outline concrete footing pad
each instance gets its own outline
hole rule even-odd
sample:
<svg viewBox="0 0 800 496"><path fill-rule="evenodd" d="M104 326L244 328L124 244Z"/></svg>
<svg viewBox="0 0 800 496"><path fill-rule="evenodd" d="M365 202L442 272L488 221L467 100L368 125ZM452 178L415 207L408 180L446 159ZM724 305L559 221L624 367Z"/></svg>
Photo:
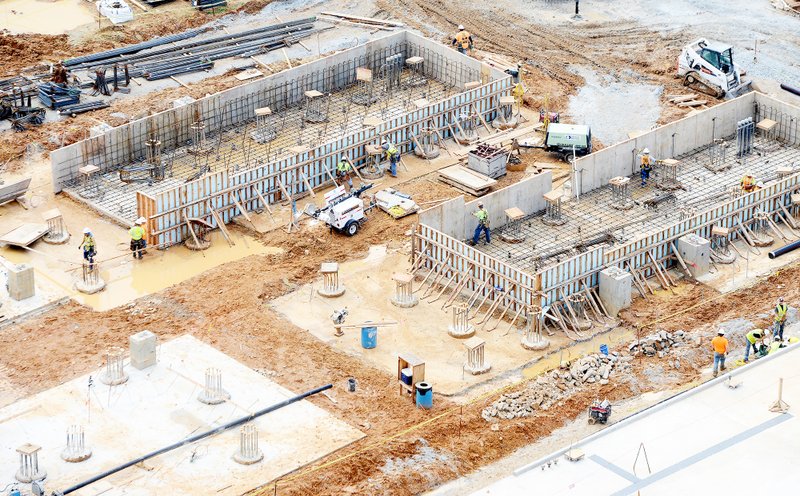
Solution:
<svg viewBox="0 0 800 496"><path fill-rule="evenodd" d="M456 328L455 326L449 325L448 328L448 334L453 337L461 339L462 338L467 338L472 337L475 333L474 327L470 325L463 329Z"/></svg>
<svg viewBox="0 0 800 496"><path fill-rule="evenodd" d="M526 349L538 351L543 350L549 347L550 343L548 339L542 338L536 341L532 341L527 339L527 337L523 337L521 341L521 345Z"/></svg>
<svg viewBox="0 0 800 496"><path fill-rule="evenodd" d="M75 285L76 289L81 292L87 294L93 294L105 289L106 283L103 279L98 277L97 282L93 284L89 284L81 280L77 281Z"/></svg>
<svg viewBox="0 0 800 496"><path fill-rule="evenodd" d="M410 308L415 306L419 303L419 299L417 295L412 295L409 299L405 300L399 300L395 297L390 298L390 302L394 305L401 308Z"/></svg>
<svg viewBox="0 0 800 496"><path fill-rule="evenodd" d="M345 292L345 286L340 286L335 290L326 290L323 288L318 289L317 292L320 295L327 298L334 298L343 295Z"/></svg>

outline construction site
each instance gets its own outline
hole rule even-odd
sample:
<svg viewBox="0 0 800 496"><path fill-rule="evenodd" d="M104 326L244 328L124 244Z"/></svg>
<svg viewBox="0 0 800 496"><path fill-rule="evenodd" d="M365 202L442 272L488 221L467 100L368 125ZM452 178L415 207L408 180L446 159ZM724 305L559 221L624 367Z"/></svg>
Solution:
<svg viewBox="0 0 800 496"><path fill-rule="evenodd" d="M0 5L0 471L0 496L128 494L369 495L670 494L693 487L741 495L753 491L732 477L716 483L707 476L770 459L768 491L783 495L793 484L794 414L800 395L791 367L800 335L800 19L795 2L710 1L702 6L680 0L644 5L633 0L589 2L545 0L458 5L444 2L98 1L54 0L41 9L31 0Z"/></svg>

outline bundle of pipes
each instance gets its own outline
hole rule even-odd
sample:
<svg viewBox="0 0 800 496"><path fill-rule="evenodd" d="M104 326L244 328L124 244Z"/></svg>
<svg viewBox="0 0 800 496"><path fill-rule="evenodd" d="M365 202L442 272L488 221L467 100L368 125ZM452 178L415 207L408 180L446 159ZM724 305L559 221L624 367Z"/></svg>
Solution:
<svg viewBox="0 0 800 496"><path fill-rule="evenodd" d="M135 54L124 56L124 54L116 55L83 61L79 63L67 64L78 59L63 62L73 70L86 69L111 63L126 64L142 63L147 61L171 59L188 56L202 56L213 60L210 55L229 52L234 52L243 45L255 48L258 44L285 38L289 41L295 41L294 36L305 31L307 37L311 33L315 17L297 20L263 27L239 33L216 36L205 39L186 41L182 43L176 43L171 46L142 52L143 49L137 50ZM245 51L240 51L219 58L237 55Z"/></svg>
<svg viewBox="0 0 800 496"><path fill-rule="evenodd" d="M162 58L146 63L138 63L134 65L133 75L143 75L150 81L161 77L168 77L177 73L192 72L191 67L195 70L201 70L213 66L213 61L235 56L247 57L266 52L285 46L311 34L311 31L297 35L287 36L279 38L268 38L240 44L230 47L226 47L184 55L179 55L168 58Z"/></svg>
<svg viewBox="0 0 800 496"><path fill-rule="evenodd" d="M36 82L24 76L16 76L14 77L0 80L0 98L14 102L21 101L20 105L24 105L24 100L17 100L21 98L28 97L38 94L38 88Z"/></svg>
<svg viewBox="0 0 800 496"><path fill-rule="evenodd" d="M111 50L69 59L62 62L63 65L71 69L80 67L86 64L104 61L158 46L183 40L194 37L209 30L209 28L201 28L167 36L152 39L148 41Z"/></svg>
<svg viewBox="0 0 800 496"><path fill-rule="evenodd" d="M111 104L101 101L97 100L69 106L62 108L58 111L60 115L74 116L78 114L95 110L109 107Z"/></svg>

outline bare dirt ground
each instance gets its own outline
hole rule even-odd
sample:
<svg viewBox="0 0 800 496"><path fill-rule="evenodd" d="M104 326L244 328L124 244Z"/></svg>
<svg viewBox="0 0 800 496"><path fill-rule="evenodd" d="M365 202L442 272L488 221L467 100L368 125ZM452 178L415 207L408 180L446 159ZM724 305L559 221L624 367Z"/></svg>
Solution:
<svg viewBox="0 0 800 496"><path fill-rule="evenodd" d="M163 341L188 332L297 392L331 382L338 386L332 393L336 403L322 396L310 400L368 434L365 439L304 469L262 489L262 494L418 494L507 455L522 446L536 441L585 411L586 406L599 395L614 401L664 387L664 383L652 384L644 372L656 358L637 358L632 364L640 385L636 390L617 382L575 395L544 414L502 422L495 431L480 416L482 409L497 398L499 392L463 406L437 397L433 411L418 410L397 394L394 377L334 350L275 314L265 303L317 277L320 262L364 257L370 245L387 243L398 248L406 242L414 217L395 221L377 212L355 238L343 238L321 227L304 229L299 235L274 232L262 236L263 243L286 249L282 255L254 256L216 268L176 286L138 300L135 305L97 313L74 302L0 332L0 368L9 387L29 395L98 368L104 348L114 345L126 346L129 335L145 328L155 332ZM677 54L686 40L680 29L664 35L632 21L584 23L576 30L521 22L511 14L486 15L475 6L441 1L378 1L379 13L405 20L413 27L444 41L459 19L481 19L470 27L484 50L526 60L527 105L538 109L547 97L552 110L566 109L569 98L584 81L567 67L571 64L586 65L599 73L664 85L664 96L685 91L672 75ZM638 327L657 321L650 328L687 331L741 316L744 309L767 311L780 293L797 302L800 286L785 283L800 279L800 267L793 266L749 289L722 296L708 286L687 284L677 289L677 295L662 294L648 302L639 300L622 315L624 326ZM209 20L208 14L176 14L161 21L107 30L90 43L75 45L66 36L0 35L0 68L8 75L44 60L54 60L108 48L201 25ZM61 135L65 144L82 138L97 119L113 122L110 113L164 109L176 96L198 96L239 83L221 76L194 86L151 94L144 100L130 100L93 114L19 134L0 136L0 164L23 153L25 143L38 142L51 149L50 137ZM403 189L421 203L461 194L426 175L403 185ZM675 379L675 385L697 380L705 361L680 370ZM668 122L688 112L664 103L660 122ZM354 395L343 391L347 377L357 377L359 388ZM250 2L243 8L254 12L270 1ZM522 173L509 173L500 186L519 180Z"/></svg>

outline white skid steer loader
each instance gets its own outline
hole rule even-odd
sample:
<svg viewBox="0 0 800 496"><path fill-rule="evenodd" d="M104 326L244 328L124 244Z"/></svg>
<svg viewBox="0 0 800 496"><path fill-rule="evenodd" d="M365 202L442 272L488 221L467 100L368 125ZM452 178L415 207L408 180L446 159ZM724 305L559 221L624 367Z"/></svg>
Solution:
<svg viewBox="0 0 800 496"><path fill-rule="evenodd" d="M733 46L701 38L684 47L678 59L677 73L678 77L683 78L683 85L718 98L726 97L733 98L749 91L752 81L744 81L740 78L746 73L733 60Z"/></svg>

